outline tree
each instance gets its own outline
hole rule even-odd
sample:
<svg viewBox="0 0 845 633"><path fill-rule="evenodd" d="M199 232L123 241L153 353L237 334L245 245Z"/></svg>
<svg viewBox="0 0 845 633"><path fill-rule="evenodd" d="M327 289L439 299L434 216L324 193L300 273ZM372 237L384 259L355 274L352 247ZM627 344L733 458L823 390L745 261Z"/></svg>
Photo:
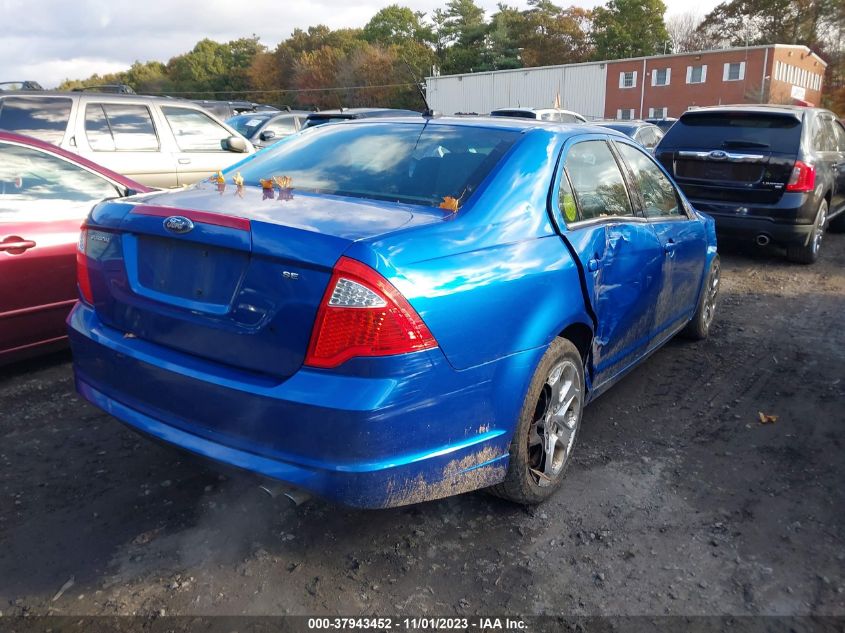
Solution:
<svg viewBox="0 0 845 633"><path fill-rule="evenodd" d="M589 35L592 19L592 12L578 7L563 9L548 0L529 0L529 8L524 14L524 28L519 46L523 49L522 60L525 66L536 66L583 62L589 60L593 53Z"/></svg>
<svg viewBox="0 0 845 633"><path fill-rule="evenodd" d="M484 65L491 69L508 69L523 67L521 38L526 29L524 13L516 8L500 3L497 12L493 15L488 29L487 46Z"/></svg>
<svg viewBox="0 0 845 633"><path fill-rule="evenodd" d="M600 59L617 59L629 57L644 56L662 53L667 42L668 36L663 18L666 8L662 0L610 0L605 6L596 8L593 13L593 36L595 47L595 58Z"/></svg>
<svg viewBox="0 0 845 633"><path fill-rule="evenodd" d="M432 37L431 29L423 24L424 13L411 11L411 9L394 4L380 10L374 15L363 29L362 34L363 39L372 44L379 44L383 46L398 45L403 45L410 41L417 41L426 42L431 41Z"/></svg>
<svg viewBox="0 0 845 633"><path fill-rule="evenodd" d="M439 10L434 11L434 38L443 71L449 73L469 72L482 69L485 54L488 27L483 10L472 0L448 0L445 11Z"/></svg>
<svg viewBox="0 0 845 633"><path fill-rule="evenodd" d="M696 11L690 11L685 13L673 15L666 20L666 28L672 53L679 53L704 50L715 47L718 43L711 38L704 37L698 29L703 19Z"/></svg>
<svg viewBox="0 0 845 633"><path fill-rule="evenodd" d="M718 41L723 45L790 44L803 44L811 47L818 42L820 31L819 27L825 15L832 13L836 0L730 0L715 7L705 18L698 30L700 34Z"/></svg>

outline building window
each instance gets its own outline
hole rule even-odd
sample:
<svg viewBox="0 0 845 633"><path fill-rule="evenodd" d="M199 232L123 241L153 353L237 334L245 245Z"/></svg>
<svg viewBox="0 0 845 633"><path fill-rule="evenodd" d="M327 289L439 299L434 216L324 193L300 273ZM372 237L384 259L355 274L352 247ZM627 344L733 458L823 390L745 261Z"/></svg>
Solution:
<svg viewBox="0 0 845 633"><path fill-rule="evenodd" d="M620 72L619 79L619 88L635 88L637 79L637 71L631 71L629 72Z"/></svg>
<svg viewBox="0 0 845 633"><path fill-rule="evenodd" d="M738 81L744 79L745 71L745 62L738 62L734 63L725 63L723 70L723 81Z"/></svg>
<svg viewBox="0 0 845 633"><path fill-rule="evenodd" d="M671 68L664 68L662 69L653 69L651 76L651 86L665 86L670 84L671 78Z"/></svg>
<svg viewBox="0 0 845 633"><path fill-rule="evenodd" d="M692 84L705 83L707 74L707 65L701 65L697 66L687 66L687 71L686 84Z"/></svg>
<svg viewBox="0 0 845 633"><path fill-rule="evenodd" d="M635 117L635 109L617 109L617 120L633 120Z"/></svg>
<svg viewBox="0 0 845 633"><path fill-rule="evenodd" d="M668 107L663 106L658 108L650 107L649 110L649 118L654 119L660 119L668 117Z"/></svg>

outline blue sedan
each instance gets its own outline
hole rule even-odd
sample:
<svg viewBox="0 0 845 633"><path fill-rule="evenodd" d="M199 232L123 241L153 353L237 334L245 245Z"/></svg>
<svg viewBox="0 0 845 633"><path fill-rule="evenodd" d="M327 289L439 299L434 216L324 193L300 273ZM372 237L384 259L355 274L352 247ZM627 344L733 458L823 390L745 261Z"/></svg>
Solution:
<svg viewBox="0 0 845 633"><path fill-rule="evenodd" d="M372 508L398 506L483 488L520 503L539 503L559 489L576 444L584 407L680 331L701 340L711 329L720 277L713 221L693 209L658 163L631 139L604 128L513 119L419 118L335 123L310 129L258 154L217 177L184 190L157 192L98 204L85 223L78 254L80 300L69 318L77 390L89 401L144 434L186 450L344 504Z"/></svg>

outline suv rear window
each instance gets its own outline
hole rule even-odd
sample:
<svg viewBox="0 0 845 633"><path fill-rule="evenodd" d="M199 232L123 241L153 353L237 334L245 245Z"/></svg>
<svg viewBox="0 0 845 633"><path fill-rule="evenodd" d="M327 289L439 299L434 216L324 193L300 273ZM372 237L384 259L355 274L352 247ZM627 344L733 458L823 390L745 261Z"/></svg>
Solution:
<svg viewBox="0 0 845 633"><path fill-rule="evenodd" d="M464 203L520 135L515 131L456 126L391 123L357 123L348 125L322 126L305 133L292 136L286 142L272 146L241 166L241 174L249 184L258 185L260 180L278 176L291 178L294 192L298 190L437 207L448 197L458 199L460 204Z"/></svg>
<svg viewBox="0 0 845 633"><path fill-rule="evenodd" d="M0 98L0 128L29 136L58 145L63 139L71 112L72 100L68 98L47 98L17 96Z"/></svg>
<svg viewBox="0 0 845 633"><path fill-rule="evenodd" d="M775 152L794 153L799 149L801 134L801 120L791 115L750 112L701 112L703 113L685 113L669 130L661 143L661 147L680 147L734 149L762 149Z"/></svg>

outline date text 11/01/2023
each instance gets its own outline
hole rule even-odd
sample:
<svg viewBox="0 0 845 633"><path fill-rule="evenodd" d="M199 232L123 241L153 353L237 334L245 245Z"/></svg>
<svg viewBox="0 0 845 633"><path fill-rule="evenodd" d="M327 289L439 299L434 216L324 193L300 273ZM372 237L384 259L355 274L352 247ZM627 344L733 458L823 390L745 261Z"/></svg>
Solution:
<svg viewBox="0 0 845 633"><path fill-rule="evenodd" d="M308 630L376 630L380 631L399 630L426 630L433 631L448 630L467 631L471 630L486 631L521 631L526 630L526 624L523 619L515 618L481 617L472 618L460 617L421 617L403 618L377 617L337 617L333 618L308 618Z"/></svg>

